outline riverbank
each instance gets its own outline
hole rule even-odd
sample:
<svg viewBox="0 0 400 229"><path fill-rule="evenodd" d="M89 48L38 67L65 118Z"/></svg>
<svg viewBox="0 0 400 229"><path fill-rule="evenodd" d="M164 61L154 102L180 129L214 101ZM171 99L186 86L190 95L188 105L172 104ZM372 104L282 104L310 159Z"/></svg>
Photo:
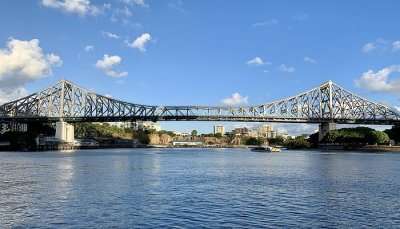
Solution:
<svg viewBox="0 0 400 229"><path fill-rule="evenodd" d="M256 146L248 145L203 145L199 146L179 145L180 146L172 145L159 145L123 143L124 144L111 144L89 145L74 145L66 143L62 143L58 144L40 145L33 149L17 148L12 148L5 146L7 145L0 146L0 151L54 151L69 150L92 149L106 149L129 148L171 148L169 149L178 148L188 148L211 149L232 149L236 148L241 149L251 148ZM353 145L331 144L324 144L317 147L304 148L300 150L313 151L315 150L332 151L347 151L370 152L400 152L400 146L371 145L364 146L360 145ZM299 150L299 149L284 148L290 151L293 150ZM276 146L280 148L282 147Z"/></svg>
<svg viewBox="0 0 400 229"><path fill-rule="evenodd" d="M318 149L322 150L331 151L329 150L342 151L352 151L371 152L400 152L400 146L396 146L376 145L367 145L363 146L357 145L351 145L331 144L325 144L319 146Z"/></svg>

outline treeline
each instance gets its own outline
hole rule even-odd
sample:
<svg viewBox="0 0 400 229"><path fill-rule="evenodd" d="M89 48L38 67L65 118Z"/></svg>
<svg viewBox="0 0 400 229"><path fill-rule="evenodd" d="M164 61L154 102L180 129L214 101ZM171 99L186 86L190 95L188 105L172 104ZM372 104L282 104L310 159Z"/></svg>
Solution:
<svg viewBox="0 0 400 229"><path fill-rule="evenodd" d="M377 144L380 145L389 144L390 140L389 136L386 132L380 131L375 130L367 127L358 127L356 128L345 128L331 131L324 137L323 142L326 143L330 143L353 144L368 144L373 145Z"/></svg>
<svg viewBox="0 0 400 229"><path fill-rule="evenodd" d="M400 126L393 126L393 128L383 131L378 131L367 127L345 128L331 131L326 135L322 141L322 143L354 144L363 145L367 144L372 145L376 144L381 145L389 144L391 139L392 140L400 144ZM149 135L155 132L154 130L140 131L134 131L130 128L122 128L105 123L101 124L95 123L75 123L75 134L76 138L106 138L129 139L138 139L140 142L145 144L149 142ZM280 136L268 140L261 138L247 137L243 138L242 144L251 145L260 145L268 142L270 144L283 146L292 149L309 148L318 147L318 132L307 137L305 136L299 136L293 139L290 138L286 139ZM221 138L226 136L210 134L201 134L202 138L207 136ZM176 135L170 131L160 131L159 134L166 134L172 137ZM192 133L192 136L196 136L198 133ZM232 139L228 136L229 140L233 140Z"/></svg>
<svg viewBox="0 0 400 229"><path fill-rule="evenodd" d="M77 123L74 125L75 129L75 138L104 138L123 139L127 140L136 139L143 144L147 144L150 142L149 135L157 132L153 129L141 131L142 130L134 131L130 128L123 128L113 125L106 123ZM160 130L157 134L166 134L172 137L176 135L171 131Z"/></svg>
<svg viewBox="0 0 400 229"><path fill-rule="evenodd" d="M265 139L252 137L245 139L245 144L248 145L260 145L266 143L271 144L269 145L281 146L286 147L290 149L301 149L310 148L314 145L313 144L308 138L307 140L305 136L298 136L293 139L290 138L286 139L280 136L276 136L278 137L270 139Z"/></svg>
<svg viewBox="0 0 400 229"><path fill-rule="evenodd" d="M78 138L107 138L128 139L132 139L132 129L128 128L122 128L105 123L99 124L101 123L75 123L74 127L75 129L75 137Z"/></svg>
<svg viewBox="0 0 400 229"><path fill-rule="evenodd" d="M400 126L393 126L392 128L384 131L380 131L365 127L345 128L331 131L323 138L322 143L334 143L346 145L388 145L391 141L391 140L398 144L400 143ZM268 140L270 145L278 145L286 147L291 149L310 148L315 148L320 144L319 139L319 134L318 132L311 135L307 138L304 136L299 136L293 139L284 139L280 137Z"/></svg>

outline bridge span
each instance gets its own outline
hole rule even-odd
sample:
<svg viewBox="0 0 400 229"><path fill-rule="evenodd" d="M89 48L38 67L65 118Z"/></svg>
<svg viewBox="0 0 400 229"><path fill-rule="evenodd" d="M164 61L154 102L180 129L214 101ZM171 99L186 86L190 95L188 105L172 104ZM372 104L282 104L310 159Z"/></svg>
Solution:
<svg viewBox="0 0 400 229"><path fill-rule="evenodd" d="M16 100L8 102L0 106L0 122L15 122L19 123L42 122L105 122L128 121L218 121L306 123L319 123L321 136L338 124L400 125L400 113L395 109L383 104L370 101L351 92L330 81L324 83L317 87L293 96L264 104L240 106L169 106L147 105L127 102L94 93L69 81L61 80L56 84L44 90Z"/></svg>

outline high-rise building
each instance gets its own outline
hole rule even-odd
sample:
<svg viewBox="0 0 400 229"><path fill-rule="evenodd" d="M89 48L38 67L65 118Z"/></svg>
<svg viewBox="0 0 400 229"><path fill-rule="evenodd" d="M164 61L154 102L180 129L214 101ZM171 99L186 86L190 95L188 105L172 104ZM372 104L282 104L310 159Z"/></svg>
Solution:
<svg viewBox="0 0 400 229"><path fill-rule="evenodd" d="M277 131L274 131L272 126L268 124L265 124L258 127L257 132L259 137L268 138L276 138L278 134Z"/></svg>
<svg viewBox="0 0 400 229"><path fill-rule="evenodd" d="M214 135L217 134L219 134L224 135L225 133L225 131L224 126L220 125L214 125Z"/></svg>
<svg viewBox="0 0 400 229"><path fill-rule="evenodd" d="M240 128L235 128L233 131L234 135L237 136L248 136L249 134L249 129L246 127L238 127Z"/></svg>

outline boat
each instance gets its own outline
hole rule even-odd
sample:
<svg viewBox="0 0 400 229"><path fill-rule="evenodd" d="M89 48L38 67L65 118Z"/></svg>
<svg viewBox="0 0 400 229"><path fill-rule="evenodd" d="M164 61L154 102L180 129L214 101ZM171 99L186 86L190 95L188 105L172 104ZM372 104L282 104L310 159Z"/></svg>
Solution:
<svg viewBox="0 0 400 229"><path fill-rule="evenodd" d="M278 148L273 147L269 146L257 146L259 147L255 147L251 148L251 151L258 152L278 152L282 151Z"/></svg>

